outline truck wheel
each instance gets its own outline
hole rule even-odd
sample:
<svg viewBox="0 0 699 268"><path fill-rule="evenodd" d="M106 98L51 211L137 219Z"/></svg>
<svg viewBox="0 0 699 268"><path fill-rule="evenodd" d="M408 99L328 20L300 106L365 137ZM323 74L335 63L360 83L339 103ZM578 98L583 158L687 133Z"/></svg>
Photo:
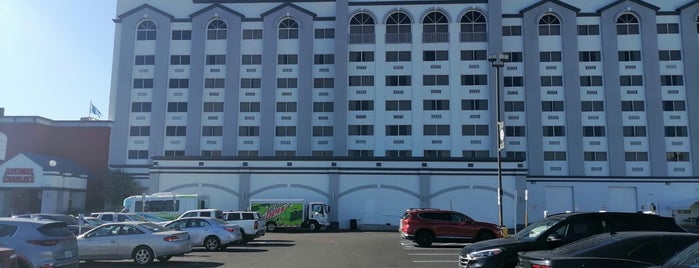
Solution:
<svg viewBox="0 0 699 268"><path fill-rule="evenodd" d="M310 221L308 224L308 229L311 231L316 232L320 230L320 226L317 222L313 221Z"/></svg>
<svg viewBox="0 0 699 268"><path fill-rule="evenodd" d="M268 222L266 225L266 230L269 232L273 232L276 228L276 223L272 222Z"/></svg>

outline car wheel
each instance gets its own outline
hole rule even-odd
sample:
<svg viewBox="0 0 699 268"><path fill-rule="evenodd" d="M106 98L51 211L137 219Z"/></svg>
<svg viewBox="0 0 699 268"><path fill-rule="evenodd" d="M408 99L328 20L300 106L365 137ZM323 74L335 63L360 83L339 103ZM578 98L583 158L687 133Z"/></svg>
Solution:
<svg viewBox="0 0 699 268"><path fill-rule="evenodd" d="M166 262L171 259L172 256L159 256L161 257L157 257L157 260L161 262Z"/></svg>
<svg viewBox="0 0 699 268"><path fill-rule="evenodd" d="M482 231L478 233L477 237L477 241L481 241L493 239L495 238L495 234L491 232L487 231Z"/></svg>
<svg viewBox="0 0 699 268"><path fill-rule="evenodd" d="M416 236L415 242L420 246L423 247L430 247L434 240L434 235L426 231L420 231Z"/></svg>
<svg viewBox="0 0 699 268"><path fill-rule="evenodd" d="M133 259L136 264L143 265L152 263L154 256L153 252L149 247L145 246L140 246L133 250L132 257Z"/></svg>
<svg viewBox="0 0 699 268"><path fill-rule="evenodd" d="M276 228L276 224L272 222L266 224L266 230L269 232L273 232Z"/></svg>
<svg viewBox="0 0 699 268"><path fill-rule="evenodd" d="M218 238L214 236L208 236L204 241L204 246L208 251L212 251L217 250L220 246L220 242Z"/></svg>
<svg viewBox="0 0 699 268"><path fill-rule="evenodd" d="M310 221L308 225L308 229L311 231L316 232L320 230L320 226L317 222L313 221Z"/></svg>

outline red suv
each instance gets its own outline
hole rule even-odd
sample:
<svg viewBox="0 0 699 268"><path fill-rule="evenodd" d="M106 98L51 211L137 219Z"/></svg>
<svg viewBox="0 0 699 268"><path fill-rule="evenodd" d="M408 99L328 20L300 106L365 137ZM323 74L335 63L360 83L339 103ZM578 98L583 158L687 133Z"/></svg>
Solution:
<svg viewBox="0 0 699 268"><path fill-rule="evenodd" d="M401 220L399 229L402 238L416 242L419 246L428 247L434 242L468 242L479 241L503 237L503 231L495 224L476 221L469 217L459 212L436 209L408 209L405 213Z"/></svg>

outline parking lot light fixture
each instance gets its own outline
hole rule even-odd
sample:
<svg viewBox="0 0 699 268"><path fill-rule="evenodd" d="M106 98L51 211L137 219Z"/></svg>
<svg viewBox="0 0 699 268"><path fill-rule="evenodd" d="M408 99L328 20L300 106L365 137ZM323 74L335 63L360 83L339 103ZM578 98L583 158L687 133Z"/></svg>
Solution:
<svg viewBox="0 0 699 268"><path fill-rule="evenodd" d="M497 136L496 150L498 183L497 192L498 216L498 222L499 226L503 227L503 210L502 199L503 195L502 176L501 152L504 148L504 123L501 118L500 99L500 83L501 75L500 70L509 59L509 55L505 53L499 54L488 54L488 60L495 71L495 109L496 117L495 132Z"/></svg>

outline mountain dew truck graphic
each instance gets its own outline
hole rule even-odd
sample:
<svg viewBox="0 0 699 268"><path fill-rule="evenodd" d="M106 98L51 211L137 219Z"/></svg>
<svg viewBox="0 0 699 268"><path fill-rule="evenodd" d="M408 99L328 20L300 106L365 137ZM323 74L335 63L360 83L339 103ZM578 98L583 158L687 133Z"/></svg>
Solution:
<svg viewBox="0 0 699 268"><path fill-rule="evenodd" d="M313 231L318 231L322 227L330 226L328 219L329 213L329 207L325 204L321 202L305 202L301 199L253 199L250 204L250 210L258 212L266 222L267 231L271 232L278 228L301 228Z"/></svg>

